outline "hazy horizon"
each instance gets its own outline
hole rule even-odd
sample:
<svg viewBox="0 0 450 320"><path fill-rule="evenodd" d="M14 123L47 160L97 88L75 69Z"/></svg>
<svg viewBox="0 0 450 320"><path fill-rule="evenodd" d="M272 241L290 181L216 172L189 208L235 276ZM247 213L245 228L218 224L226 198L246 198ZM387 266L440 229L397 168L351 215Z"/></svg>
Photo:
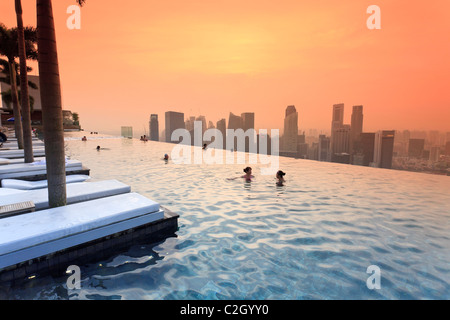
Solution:
<svg viewBox="0 0 450 320"><path fill-rule="evenodd" d="M132 126L136 132L147 130L150 114L159 114L160 128L164 129L164 112L169 111L183 112L186 117L203 115L214 124L231 113L255 112L255 129L283 129L285 108L289 105L295 105L299 114L299 128L330 131L333 104L345 103L344 123L350 123L353 105L364 105L364 131L393 130L409 130L450 132L450 95L447 87L450 82L450 43L448 39L450 3L444 0L431 1L425 5L402 0L394 3L386 0L368 1L322 1L317 3L294 1L229 1L225 2L183 1L164 2L131 0L122 6L102 0L89 0L81 10L81 30L68 30L66 23L68 18L67 9L75 0L53 1L63 98L63 108L79 113L82 127L87 131L120 132L120 126ZM9 27L16 27L16 20L13 1L0 3L0 21ZM381 30L369 30L366 24L369 14L365 11L372 3L381 7ZM23 0L25 25L36 25L35 0ZM38 73L36 63L31 63L34 75Z"/></svg>

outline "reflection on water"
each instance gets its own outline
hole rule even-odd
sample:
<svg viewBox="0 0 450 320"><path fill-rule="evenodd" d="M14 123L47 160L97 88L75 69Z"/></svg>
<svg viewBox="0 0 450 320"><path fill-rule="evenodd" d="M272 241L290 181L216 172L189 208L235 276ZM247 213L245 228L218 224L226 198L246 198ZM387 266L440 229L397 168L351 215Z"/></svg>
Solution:
<svg viewBox="0 0 450 320"><path fill-rule="evenodd" d="M117 138L89 137L87 142L81 142L74 133L66 142L68 155L83 162L90 169L94 180L115 179L131 185L133 191L143 194L180 214L178 236L155 244L150 243L134 247L111 258L82 267L82 290L67 291L64 278L38 278L23 287L17 287L3 293L6 297L28 299L350 299L450 299L450 248L449 225L450 212L449 177L284 158L280 158L280 169L287 173L285 186L277 186L275 176L261 176L259 165L252 165L255 178L250 184L242 179L228 180L241 175L245 165L232 164L216 165L179 165L163 160L164 154L170 153L174 145ZM366 285L367 267L377 265L382 271L381 290L369 290ZM106 149L97 152L98 145Z"/></svg>

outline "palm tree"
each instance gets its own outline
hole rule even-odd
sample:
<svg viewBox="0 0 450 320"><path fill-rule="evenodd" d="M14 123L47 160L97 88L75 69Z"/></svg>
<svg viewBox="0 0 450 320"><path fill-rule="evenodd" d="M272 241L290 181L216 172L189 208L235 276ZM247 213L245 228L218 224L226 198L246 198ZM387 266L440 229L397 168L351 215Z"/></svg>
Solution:
<svg viewBox="0 0 450 320"><path fill-rule="evenodd" d="M0 54L6 57L8 61L10 74L10 79L13 104L13 110L15 121L14 120L15 128L15 132L18 143L19 150L24 148L23 143L22 120L19 104L18 96L17 92L16 73L13 71L16 70L15 58L17 57L17 33L15 33L13 29L9 29L1 23L0 28Z"/></svg>
<svg viewBox="0 0 450 320"><path fill-rule="evenodd" d="M34 161L32 139L31 117L28 85L27 64L26 66L27 57L25 35L25 30L23 25L22 10L21 0L15 0L15 8L17 20L17 35L20 66L20 78L22 86L21 87L21 108L23 119L23 133L24 153L25 163L33 163Z"/></svg>
<svg viewBox="0 0 450 320"><path fill-rule="evenodd" d="M43 120L43 128L45 145L48 189L49 203L50 207L58 207L67 205L66 186L65 157L63 121L60 80L54 21L53 15L52 0L36 0L37 8L37 27L38 57L41 97ZM76 0L80 6L84 4L85 0Z"/></svg>

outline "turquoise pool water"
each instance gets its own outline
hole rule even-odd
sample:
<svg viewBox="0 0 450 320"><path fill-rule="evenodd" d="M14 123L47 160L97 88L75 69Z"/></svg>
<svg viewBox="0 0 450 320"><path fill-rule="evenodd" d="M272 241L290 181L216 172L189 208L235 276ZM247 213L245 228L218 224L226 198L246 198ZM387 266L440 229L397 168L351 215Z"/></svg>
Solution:
<svg viewBox="0 0 450 320"><path fill-rule="evenodd" d="M67 154L90 168L93 179L116 179L131 185L133 191L143 194L180 214L178 235L159 243L135 246L105 261L98 261L82 268L82 290L67 290L65 278L37 278L22 286L9 290L6 298L15 299L270 299L274 300L317 299L450 299L450 177L361 167L286 158L280 158L280 168L287 173L285 187L277 187L273 176L260 176L260 165L252 165L255 179L252 183L227 179L240 176L245 165L180 165L162 161L163 154L172 152L173 145L90 135L88 142L81 142L78 133L67 135ZM365 282L370 275L365 272L373 264L381 269L381 290L369 290ZM97 152L97 144L106 149Z"/></svg>

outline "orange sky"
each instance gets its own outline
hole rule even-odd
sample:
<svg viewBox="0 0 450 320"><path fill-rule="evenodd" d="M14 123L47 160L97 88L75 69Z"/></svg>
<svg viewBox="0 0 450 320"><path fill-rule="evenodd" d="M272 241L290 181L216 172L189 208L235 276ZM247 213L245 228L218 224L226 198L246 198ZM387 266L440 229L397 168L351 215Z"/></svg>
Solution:
<svg viewBox="0 0 450 320"><path fill-rule="evenodd" d="M159 114L162 128L165 110L184 112L186 117L201 115L214 122L227 117L229 113L256 112L256 128L282 128L285 108L293 103L300 113L299 127L330 130L332 104L346 103L345 120L349 124L352 105L365 105L365 131L384 129L409 129L450 131L450 0L432 0L425 2L401 0L319 0L315 1L287 0L170 1L130 0L119 6L119 1L88 0L81 14L81 30L68 30L66 8L76 0L56 0L54 4L64 108L79 113L83 127L88 131L119 132L122 125L132 125L137 135L143 135L151 113ZM367 7L374 3L381 8L382 30L370 30L366 27ZM10 27L15 26L14 0L2 0L0 4L0 21ZM23 0L25 25L36 25L35 0Z"/></svg>

